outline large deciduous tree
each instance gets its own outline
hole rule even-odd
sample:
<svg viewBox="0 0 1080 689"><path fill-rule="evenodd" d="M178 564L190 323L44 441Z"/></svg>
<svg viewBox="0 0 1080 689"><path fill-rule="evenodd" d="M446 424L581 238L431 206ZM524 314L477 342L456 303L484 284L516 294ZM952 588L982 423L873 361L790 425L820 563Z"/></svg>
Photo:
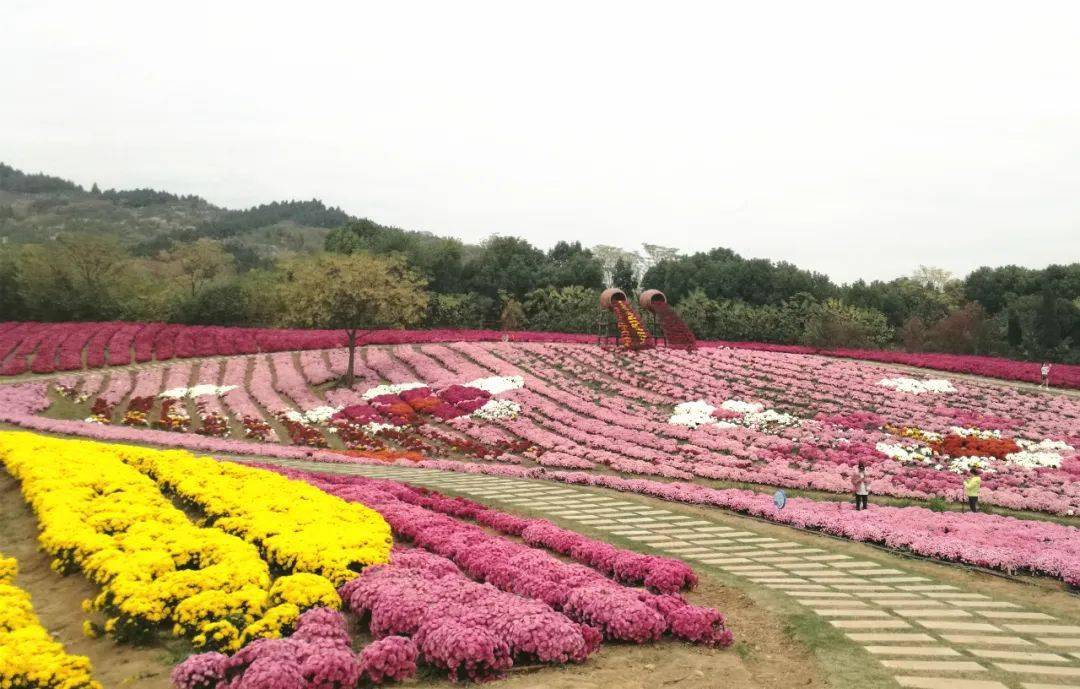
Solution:
<svg viewBox="0 0 1080 689"><path fill-rule="evenodd" d="M362 252L348 255L326 254L295 260L286 266L282 288L284 320L289 326L314 328L343 329L347 333L349 354L345 383L350 388L354 381L357 334L360 329L385 327L402 328L417 324L423 318L428 304L425 282L407 267L403 259L395 256L375 256Z"/></svg>

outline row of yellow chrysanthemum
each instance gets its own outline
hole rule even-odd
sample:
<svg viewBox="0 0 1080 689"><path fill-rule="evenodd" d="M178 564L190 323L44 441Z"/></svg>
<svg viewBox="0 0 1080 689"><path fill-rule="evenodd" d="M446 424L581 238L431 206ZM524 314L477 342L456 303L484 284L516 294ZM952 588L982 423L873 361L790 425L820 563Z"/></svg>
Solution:
<svg viewBox="0 0 1080 689"><path fill-rule="evenodd" d="M225 464L185 453L44 437L21 432L0 432L0 461L16 476L41 525L40 545L54 557L53 567L63 573L79 570L103 588L100 595L83 606L106 616L103 632L118 640L134 640L154 635L163 625L172 624L172 633L190 638L196 647L230 651L253 639L286 634L301 611L318 605L336 607L340 602L334 589L368 564L387 561L391 544L389 527L376 513L269 472ZM209 527L198 527L163 495L161 488L172 490L185 501L204 509ZM85 630L92 635L102 628L88 620Z"/></svg>
<svg viewBox="0 0 1080 689"><path fill-rule="evenodd" d="M14 558L7 558L0 554L0 686L78 689L101 689L101 685L91 679L90 661L85 657L67 654L62 644L54 640L42 625L34 612L29 594L14 584L19 566Z"/></svg>

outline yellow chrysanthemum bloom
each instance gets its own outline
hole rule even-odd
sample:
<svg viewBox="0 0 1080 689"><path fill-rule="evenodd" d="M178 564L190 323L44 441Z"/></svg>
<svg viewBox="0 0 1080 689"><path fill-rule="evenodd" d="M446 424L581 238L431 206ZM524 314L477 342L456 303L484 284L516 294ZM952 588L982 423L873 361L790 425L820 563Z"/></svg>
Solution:
<svg viewBox="0 0 1080 689"><path fill-rule="evenodd" d="M3 689L29 687L44 689L101 689L101 685L91 679L89 661L86 657L67 654L61 644L56 642L41 625L33 610L29 595L13 583L18 569L15 560L0 556L0 685Z"/></svg>

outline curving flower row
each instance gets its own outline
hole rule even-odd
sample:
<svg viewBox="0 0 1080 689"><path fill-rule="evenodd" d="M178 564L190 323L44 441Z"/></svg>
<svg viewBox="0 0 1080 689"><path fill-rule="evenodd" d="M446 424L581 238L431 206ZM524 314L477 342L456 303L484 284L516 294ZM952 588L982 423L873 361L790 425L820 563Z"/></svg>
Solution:
<svg viewBox="0 0 1080 689"><path fill-rule="evenodd" d="M115 448L85 441L61 440L19 432L0 432L0 461L20 482L23 494L40 521L40 546L54 558L52 568L64 574L79 571L102 588L100 595L85 604L87 611L104 615L103 632L120 641L137 641L153 637L162 625L172 624L174 634L191 638L196 647L229 648L266 626L270 583L269 569L254 547L217 529L196 527L180 510L173 506L147 478L121 461ZM88 632L97 629L96 623L89 623Z"/></svg>
<svg viewBox="0 0 1080 689"><path fill-rule="evenodd" d="M56 642L42 625L34 612L29 594L14 583L18 568L15 558L6 558L0 552L0 686L13 688L32 687L36 689L101 689L101 685L92 679L90 662L86 657L67 654L62 644Z"/></svg>

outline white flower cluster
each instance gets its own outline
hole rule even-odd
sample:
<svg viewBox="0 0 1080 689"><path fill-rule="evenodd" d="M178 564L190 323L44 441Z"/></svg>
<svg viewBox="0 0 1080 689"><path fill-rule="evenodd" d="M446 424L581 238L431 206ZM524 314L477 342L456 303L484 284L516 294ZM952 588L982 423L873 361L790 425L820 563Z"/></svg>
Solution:
<svg viewBox="0 0 1080 689"><path fill-rule="evenodd" d="M922 445L911 445L893 444L882 442L878 442L875 447L877 451L893 459L902 463L936 464L938 460L934 455L930 448Z"/></svg>
<svg viewBox="0 0 1080 689"><path fill-rule="evenodd" d="M491 421L498 420L511 420L515 419L519 416L521 409L520 405L514 401L492 399L472 413L473 417Z"/></svg>
<svg viewBox="0 0 1080 689"><path fill-rule="evenodd" d="M1009 463L1030 468L1046 467L1059 468L1063 459L1061 452L1071 452L1075 449L1066 443L1047 439L1038 442L1022 439L1017 439L1017 443L1021 448L1021 452L1007 454L1006 458Z"/></svg>
<svg viewBox="0 0 1080 689"><path fill-rule="evenodd" d="M948 471L959 474L965 474L969 472L972 467L976 467L985 472L990 473L994 473L995 471L992 465L995 460L988 457L967 456L963 457L953 458L949 459Z"/></svg>
<svg viewBox="0 0 1080 689"><path fill-rule="evenodd" d="M716 407L702 400L681 403L675 406L672 414L667 421L671 424L692 428L696 428L701 425L717 421L712 415Z"/></svg>
<svg viewBox="0 0 1080 689"><path fill-rule="evenodd" d="M724 419L718 419L712 416L716 407L702 400L677 404L667 422L673 424L693 428L706 424L711 424L719 428L749 427L757 430L796 426L802 424L800 419L789 414L765 408L763 404L731 399L723 402L720 408L741 416Z"/></svg>
<svg viewBox="0 0 1080 689"><path fill-rule="evenodd" d="M485 391L492 395L497 395L512 390L524 388L524 381L522 376L493 376L491 377L482 378L463 384L467 387L477 388Z"/></svg>
<svg viewBox="0 0 1080 689"><path fill-rule="evenodd" d="M425 387L427 387L427 383L417 382L407 382L409 383L388 384L384 384L373 387L363 393L362 399L369 400L382 395L392 394L396 395L407 390Z"/></svg>
<svg viewBox="0 0 1080 689"><path fill-rule="evenodd" d="M722 409L733 412L742 414L762 412L765 408L763 404L743 401L741 400L730 399L725 401L720 405Z"/></svg>
<svg viewBox="0 0 1080 689"><path fill-rule="evenodd" d="M186 397L193 398L211 395L216 396L220 396L238 387L234 385L219 386L211 384L200 384L192 387L179 387L166 390L158 394L158 397L170 399L180 399Z"/></svg>
<svg viewBox="0 0 1080 689"><path fill-rule="evenodd" d="M904 377L899 377L879 380L878 385L890 388L900 392L915 394L933 393L937 394L957 392L955 388L947 379L937 379L921 380Z"/></svg>
<svg viewBox="0 0 1080 689"><path fill-rule="evenodd" d="M284 414L285 418L292 422L310 424L325 424L329 422L334 415L342 409L338 407L326 406L320 406L303 412L299 412L294 410L289 411Z"/></svg>
<svg viewBox="0 0 1080 689"><path fill-rule="evenodd" d="M953 426L950 429L950 433L964 437L974 437L982 439L1002 439L1002 432L999 430L988 430L973 428L965 428Z"/></svg>

